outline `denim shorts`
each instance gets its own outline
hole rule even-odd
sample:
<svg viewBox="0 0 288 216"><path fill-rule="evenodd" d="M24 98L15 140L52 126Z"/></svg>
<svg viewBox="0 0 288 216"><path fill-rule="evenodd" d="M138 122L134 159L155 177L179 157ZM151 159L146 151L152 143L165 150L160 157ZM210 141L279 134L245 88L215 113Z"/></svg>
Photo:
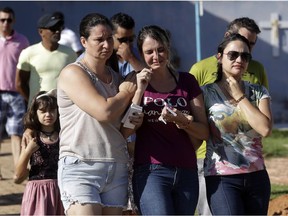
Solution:
<svg viewBox="0 0 288 216"><path fill-rule="evenodd" d="M4 128L4 124L8 135L15 135L22 136L23 132L23 117L26 111L26 106L24 98L18 93L14 92L7 92L3 91L5 92L0 92L0 140L2 139L1 136L3 132Z"/></svg>
<svg viewBox="0 0 288 216"><path fill-rule="evenodd" d="M58 183L61 195L61 199L66 213L71 204L99 204L105 207L119 207L124 208L127 206L128 198L128 165L125 163L108 162L82 161L78 158L73 156L65 156L59 160L58 169Z"/></svg>

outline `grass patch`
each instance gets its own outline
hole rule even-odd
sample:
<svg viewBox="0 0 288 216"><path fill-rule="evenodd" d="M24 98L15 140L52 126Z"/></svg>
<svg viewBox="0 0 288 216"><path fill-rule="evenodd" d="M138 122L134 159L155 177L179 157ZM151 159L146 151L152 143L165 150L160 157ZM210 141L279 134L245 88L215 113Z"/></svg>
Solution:
<svg viewBox="0 0 288 216"><path fill-rule="evenodd" d="M263 139L263 150L264 156L265 158L278 157L284 157L288 156L288 130L281 130L273 129L272 134L270 136Z"/></svg>
<svg viewBox="0 0 288 216"><path fill-rule="evenodd" d="M265 158L282 157L287 157L288 155L288 130L283 130L273 129L272 133L269 137L265 138L263 138L263 150L264 156ZM288 185L278 185L272 184L271 187L271 194L270 198L271 200L279 196L283 195L288 194Z"/></svg>
<svg viewBox="0 0 288 216"><path fill-rule="evenodd" d="M279 196L283 195L288 194L288 185L276 185L272 184L271 187L271 193L270 200L271 200Z"/></svg>

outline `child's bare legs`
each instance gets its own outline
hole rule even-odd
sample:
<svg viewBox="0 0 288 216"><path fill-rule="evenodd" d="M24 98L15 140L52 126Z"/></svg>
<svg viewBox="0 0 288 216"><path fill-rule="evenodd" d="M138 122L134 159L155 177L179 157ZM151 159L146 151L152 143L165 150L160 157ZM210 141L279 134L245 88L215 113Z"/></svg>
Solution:
<svg viewBox="0 0 288 216"><path fill-rule="evenodd" d="M12 152L14 163L14 167L15 167L19 158L21 149L21 137L17 135L11 135L11 146Z"/></svg>
<svg viewBox="0 0 288 216"><path fill-rule="evenodd" d="M72 204L67 211L67 215L122 215L122 208L106 207L103 208L100 204L83 204L85 205L79 204Z"/></svg>
<svg viewBox="0 0 288 216"><path fill-rule="evenodd" d="M17 135L11 135L11 147L13 158L14 166L14 170L15 168L20 156L21 146L21 137ZM14 181L16 178L15 174L13 177Z"/></svg>

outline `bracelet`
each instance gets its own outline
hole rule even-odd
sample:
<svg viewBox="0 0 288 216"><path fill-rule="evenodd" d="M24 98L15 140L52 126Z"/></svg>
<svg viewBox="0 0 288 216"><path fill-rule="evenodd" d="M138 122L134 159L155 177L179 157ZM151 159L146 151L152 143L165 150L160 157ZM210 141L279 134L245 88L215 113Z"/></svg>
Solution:
<svg viewBox="0 0 288 216"><path fill-rule="evenodd" d="M246 97L244 93L237 101L236 99L236 103L238 103Z"/></svg>

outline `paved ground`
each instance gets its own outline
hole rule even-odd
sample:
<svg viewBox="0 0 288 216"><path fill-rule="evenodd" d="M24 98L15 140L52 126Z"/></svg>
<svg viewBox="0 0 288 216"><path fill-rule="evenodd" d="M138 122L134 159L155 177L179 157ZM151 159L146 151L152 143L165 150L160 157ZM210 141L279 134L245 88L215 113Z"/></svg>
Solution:
<svg viewBox="0 0 288 216"><path fill-rule="evenodd" d="M19 185L13 183L12 177L13 175L13 163L10 145L10 140L6 140L1 144L0 157L0 162L1 170L3 178L0 182L0 215L19 215L20 211L21 201L24 189L25 189L26 181ZM288 163L288 157L286 158L278 158L274 159L266 160L266 164L268 172L270 176L271 182L275 184L288 184L288 171L287 167Z"/></svg>
<svg viewBox="0 0 288 216"><path fill-rule="evenodd" d="M13 173L13 157L12 159L10 140L6 140L1 144L0 159L0 163L1 171L3 179L1 180L0 181L0 214L3 215L19 215L20 211L20 208L23 192L25 188L26 181L19 185L15 184L14 183L12 179Z"/></svg>

